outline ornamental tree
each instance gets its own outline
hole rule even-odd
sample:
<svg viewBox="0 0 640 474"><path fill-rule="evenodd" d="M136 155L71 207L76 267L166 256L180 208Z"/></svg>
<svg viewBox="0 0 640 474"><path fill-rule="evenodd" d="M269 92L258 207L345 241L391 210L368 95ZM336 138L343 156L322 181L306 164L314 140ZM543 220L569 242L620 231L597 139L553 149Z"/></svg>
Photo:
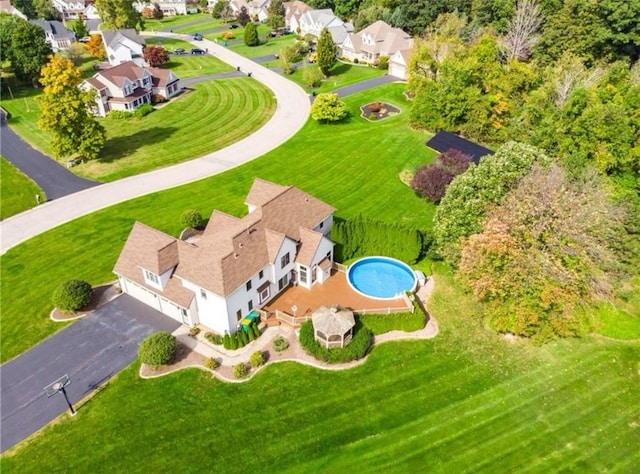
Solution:
<svg viewBox="0 0 640 474"><path fill-rule="evenodd" d="M82 91L78 86L81 81L81 73L68 58L60 56L54 56L50 63L42 68L41 82L44 87L43 93L38 99L41 111L37 124L39 128L52 134L51 144L55 157L78 155L88 158L96 158L103 147L106 139L106 134L104 129L91 114L89 110L93 105L94 91Z"/></svg>
<svg viewBox="0 0 640 474"><path fill-rule="evenodd" d="M103 29L119 29L134 28L138 30L142 29L143 25L143 21L141 13L136 10L132 0L95 0L95 6L102 21L102 25Z"/></svg>
<svg viewBox="0 0 640 474"><path fill-rule="evenodd" d="M348 113L345 103L339 99L338 95L334 93L325 93L317 95L313 103L311 109L311 115L313 119L322 122L334 122L339 121L347 117Z"/></svg>
<svg viewBox="0 0 640 474"><path fill-rule="evenodd" d="M464 172L471 165L471 158L458 150L450 149L440 154L433 163L421 166L417 168L411 183L411 188L423 197L427 197L434 202L440 201L445 194L446 189L454 177Z"/></svg>
<svg viewBox="0 0 640 474"><path fill-rule="evenodd" d="M166 50L162 46L152 45L149 46L145 46L143 50L143 55L146 62L152 67L159 67L169 61L169 56Z"/></svg>
<svg viewBox="0 0 640 474"><path fill-rule="evenodd" d="M259 45L259 40L256 26L251 22L246 25L244 33L244 42L246 46L253 47Z"/></svg>
<svg viewBox="0 0 640 474"><path fill-rule="evenodd" d="M106 59L106 53L103 42L102 36L99 34L95 34L91 36L89 41L86 45L87 52L92 56L98 59Z"/></svg>
<svg viewBox="0 0 640 474"><path fill-rule="evenodd" d="M55 307L64 312L74 312L88 305L92 298L93 292L91 285L85 281L77 280L68 280L55 290L52 300Z"/></svg>
<svg viewBox="0 0 640 474"><path fill-rule="evenodd" d="M337 54L337 48L329 32L326 28L323 28L317 43L317 59L318 65L321 71L325 76L329 75L331 69L335 64L337 60L336 58Z"/></svg>

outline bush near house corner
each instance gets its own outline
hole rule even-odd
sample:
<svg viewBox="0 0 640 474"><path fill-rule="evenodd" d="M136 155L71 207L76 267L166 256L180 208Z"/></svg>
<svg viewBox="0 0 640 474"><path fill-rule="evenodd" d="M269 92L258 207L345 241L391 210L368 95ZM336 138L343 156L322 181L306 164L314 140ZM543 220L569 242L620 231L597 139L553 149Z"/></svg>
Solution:
<svg viewBox="0 0 640 474"><path fill-rule="evenodd" d="M141 343L138 349L138 355L141 362L151 366L156 367L170 363L174 356L176 349L176 337L167 332L157 332L146 337Z"/></svg>
<svg viewBox="0 0 640 474"><path fill-rule="evenodd" d="M387 223L359 216L348 220L334 218L331 234L332 240L336 243L334 257L336 261L341 262L358 257L370 255L382 255L398 259L411 264L420 260L427 252L431 244L432 238L430 233L406 225ZM397 244L402 241L402 245Z"/></svg>
<svg viewBox="0 0 640 474"><path fill-rule="evenodd" d="M307 321L302 324L300 328L300 343L306 352L319 360L333 364L336 363L344 363L360 359L365 356L371 346L373 339L373 335L370 329L364 326L358 317L355 324L353 337L349 344L343 348L334 348L328 349L320 345L315 339L312 321Z"/></svg>
<svg viewBox="0 0 640 474"><path fill-rule="evenodd" d="M203 224L203 219L200 213L196 210L186 210L181 216L181 223L184 227L188 227L196 229L201 227Z"/></svg>
<svg viewBox="0 0 640 474"><path fill-rule="evenodd" d="M91 285L88 282L80 280L68 280L55 290L52 300L55 307L63 311L74 312L86 306L91 300L93 292Z"/></svg>

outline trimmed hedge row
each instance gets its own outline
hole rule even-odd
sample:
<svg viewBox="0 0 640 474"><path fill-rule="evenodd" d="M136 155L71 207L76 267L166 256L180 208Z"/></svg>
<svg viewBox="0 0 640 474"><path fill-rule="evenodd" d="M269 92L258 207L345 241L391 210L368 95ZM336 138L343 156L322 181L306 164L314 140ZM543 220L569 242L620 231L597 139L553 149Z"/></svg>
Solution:
<svg viewBox="0 0 640 474"><path fill-rule="evenodd" d="M410 312L383 314L371 314L359 315L363 324L373 332L373 334L378 335L394 330L398 330L407 332L411 332L423 329L426 323L426 318L422 310L418 309L412 313Z"/></svg>
<svg viewBox="0 0 640 474"><path fill-rule="evenodd" d="M312 321L307 321L302 324L300 330L300 343L306 352L319 360L330 363L344 363L359 359L365 356L372 344L373 336L371 330L363 325L359 318L356 318L356 324L354 328L354 334L352 339L346 347L342 348L334 348L328 349L318 344L314 337L314 330Z"/></svg>
<svg viewBox="0 0 640 474"><path fill-rule="evenodd" d="M352 219L346 220L336 217L331 231L331 238L336 244L334 254L335 260L341 262L357 257L372 255L382 255L395 258L408 263L414 263L420 260L427 252L431 244L432 239L431 234L412 227L399 224L391 224L359 216ZM403 245L398 245L399 241Z"/></svg>

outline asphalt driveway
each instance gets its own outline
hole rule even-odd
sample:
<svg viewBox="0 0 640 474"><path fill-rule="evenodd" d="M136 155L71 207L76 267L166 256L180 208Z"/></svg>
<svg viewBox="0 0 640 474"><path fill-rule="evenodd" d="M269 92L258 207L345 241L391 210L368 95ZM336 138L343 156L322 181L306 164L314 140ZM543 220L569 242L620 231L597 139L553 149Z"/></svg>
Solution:
<svg viewBox="0 0 640 474"><path fill-rule="evenodd" d="M47 424L68 408L61 393L48 399L43 391L44 387L65 374L70 375L71 383L66 390L71 402L76 403L104 383L137 358L137 348L141 340L149 334L158 331L173 331L179 327L179 323L124 294L95 311L90 315L62 330L16 358L0 366L0 453L5 451Z"/></svg>
<svg viewBox="0 0 640 474"><path fill-rule="evenodd" d="M88 180L75 175L52 159L36 150L24 141L7 126L4 113L0 113L0 154L34 181L46 194L49 201L98 185L99 183Z"/></svg>

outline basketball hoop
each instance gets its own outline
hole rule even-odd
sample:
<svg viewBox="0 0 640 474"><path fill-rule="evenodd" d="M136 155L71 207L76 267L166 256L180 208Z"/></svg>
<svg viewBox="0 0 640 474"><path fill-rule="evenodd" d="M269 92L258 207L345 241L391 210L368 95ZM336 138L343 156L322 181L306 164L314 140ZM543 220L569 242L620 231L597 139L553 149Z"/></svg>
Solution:
<svg viewBox="0 0 640 474"><path fill-rule="evenodd" d="M66 374L45 387L44 390L48 398L60 392L62 393L69 408L71 416L77 414L73 407L69 400L65 389L71 382L68 374Z"/></svg>

